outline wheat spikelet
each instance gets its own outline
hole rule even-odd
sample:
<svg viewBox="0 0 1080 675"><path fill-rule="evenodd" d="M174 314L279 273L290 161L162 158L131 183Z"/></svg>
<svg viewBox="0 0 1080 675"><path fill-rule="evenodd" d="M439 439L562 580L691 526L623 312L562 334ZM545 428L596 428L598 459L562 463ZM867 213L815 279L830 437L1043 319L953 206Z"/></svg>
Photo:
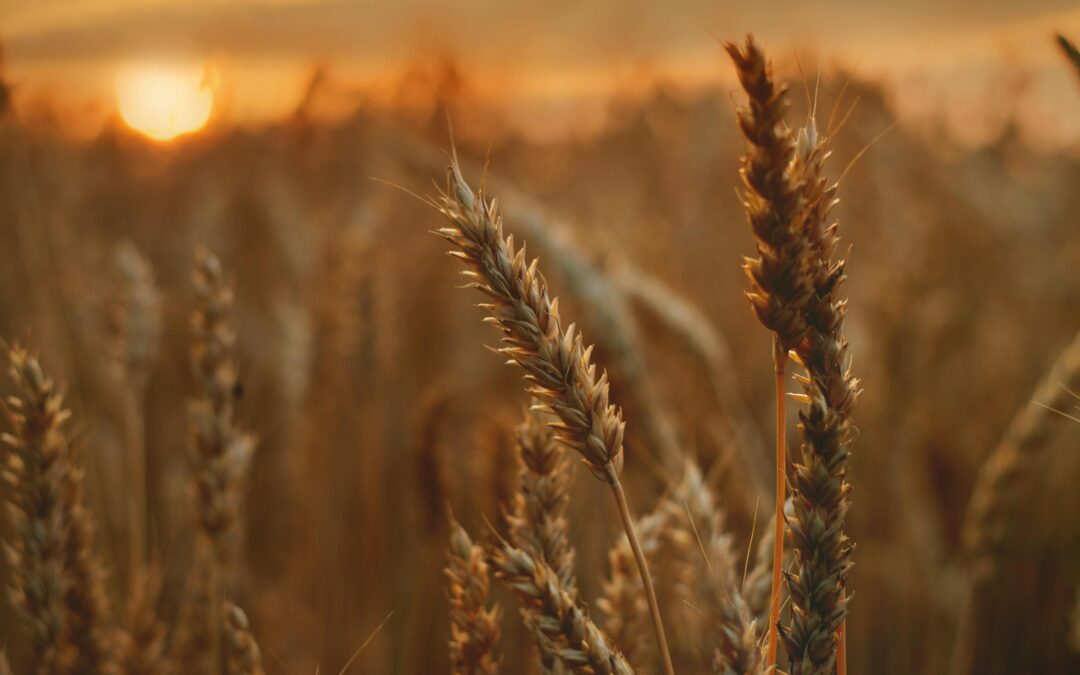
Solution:
<svg viewBox="0 0 1080 675"><path fill-rule="evenodd" d="M233 603L226 602L223 608L224 616L226 652L227 658L227 675L264 675L261 654L258 644L252 633L250 624L246 615L242 609Z"/></svg>
<svg viewBox="0 0 1080 675"><path fill-rule="evenodd" d="M455 675L476 675L497 673L499 669L499 660L494 651L499 635L499 624L501 609L498 604L488 607L489 583L489 570L482 548L474 543L461 525L452 520L448 560L445 573L447 579L451 621L449 646L451 666L451 672Z"/></svg>
<svg viewBox="0 0 1080 675"><path fill-rule="evenodd" d="M7 657L6 651L0 650L0 675L13 675L13 670Z"/></svg>
<svg viewBox="0 0 1080 675"><path fill-rule="evenodd" d="M190 460L194 481L197 514L200 528L212 544L219 562L227 568L233 557L234 534L239 518L242 480L246 475L254 449L254 437L238 428L233 418L235 402L240 390L234 353L236 337L232 290L226 282L218 258L201 249L197 254L193 279L198 306L191 320L194 343L192 351L193 369L199 385L199 396L190 403L191 431Z"/></svg>
<svg viewBox="0 0 1080 675"><path fill-rule="evenodd" d="M545 641L544 652L556 654L569 671L576 673L602 675L616 674L629 675L633 672L623 656L577 604L573 596L562 587L557 575L550 566L506 542L501 542L492 553L492 562L496 576L512 590L523 605L522 613L528 626Z"/></svg>
<svg viewBox="0 0 1080 675"><path fill-rule="evenodd" d="M18 345L7 351L16 392L8 401L8 416L12 431L3 438L15 450L7 463L7 477L16 489L11 511L18 536L8 550L16 577L12 600L31 628L31 640L39 671L77 674L112 673L115 664L110 642L108 604L104 589L104 571L93 550L94 523L82 504L82 471L75 466L68 440L62 426L69 415L52 380L44 374L37 360Z"/></svg>
<svg viewBox="0 0 1080 675"><path fill-rule="evenodd" d="M847 611L846 581L851 565L852 544L844 530L850 487L846 480L847 464L855 432L850 415L859 395L859 381L851 374L844 329L846 302L838 293L844 278L844 261L832 258L838 241L836 222L824 225L835 203L835 186L828 183L821 173L826 156L825 138L817 133L812 120L799 139L795 168L802 176L804 206L801 226L811 250L809 272L815 294L805 308L808 329L805 340L796 347L797 356L806 369L806 377L798 377L807 409L799 412L801 434L800 461L794 464L792 474L792 514L788 519L788 530L795 557L794 571L786 575L792 602L791 621L782 633L793 675L828 672L836 666L838 639Z"/></svg>
<svg viewBox="0 0 1080 675"><path fill-rule="evenodd" d="M168 675L173 672L165 654L166 640L166 630L159 618L157 608L162 583L160 564L155 561L141 570L134 586L135 593L128 601L125 632L121 663L121 669L124 675Z"/></svg>
<svg viewBox="0 0 1080 675"><path fill-rule="evenodd" d="M686 636L692 644L704 646L712 657L713 671L719 675L743 675L760 672L761 656L756 643L755 627L741 594L736 575L739 560L732 553L731 535L724 530L724 515L695 462L687 460L682 479L674 491L667 508L672 510L673 526L668 534L676 563L673 574L676 594L684 606L698 618L704 615L705 623L688 621L687 625L705 634Z"/></svg>
<svg viewBox="0 0 1080 675"><path fill-rule="evenodd" d="M457 249L450 253L468 265L463 274L471 280L467 285L484 293L491 301L481 306L490 314L486 319L502 331L504 346L495 350L525 370L529 393L540 401L540 408L558 418L551 425L558 439L576 450L593 475L610 486L639 569L667 675L674 675L653 583L636 535L626 496L619 478L623 464L623 441L625 426L620 408L610 403L606 371L598 377L591 359L592 347L585 347L573 324L562 329L557 300L551 299L536 259L528 263L524 248L516 250L511 235L504 239L497 201L487 202L482 188L475 194L463 179L456 158L447 173L447 186L432 203L452 224L437 231Z"/></svg>

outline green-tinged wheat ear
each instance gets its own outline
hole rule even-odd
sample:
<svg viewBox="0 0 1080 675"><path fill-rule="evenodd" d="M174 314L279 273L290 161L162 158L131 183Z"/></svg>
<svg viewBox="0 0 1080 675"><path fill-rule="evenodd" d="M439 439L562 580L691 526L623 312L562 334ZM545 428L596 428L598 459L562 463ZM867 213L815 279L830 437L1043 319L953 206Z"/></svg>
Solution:
<svg viewBox="0 0 1080 675"><path fill-rule="evenodd" d="M245 613L239 606L227 601L222 608L224 615L227 675L264 675L264 670L262 664L261 652Z"/></svg>
<svg viewBox="0 0 1080 675"><path fill-rule="evenodd" d="M523 606L522 613L528 627L545 641L543 652L557 655L570 672L593 675L629 675L633 672L623 656L577 604L576 600L560 583L558 576L550 566L505 541L495 546L491 559L495 574L517 597Z"/></svg>
<svg viewBox="0 0 1080 675"><path fill-rule="evenodd" d="M104 570L93 549L94 522L83 506L83 472L76 466L63 423L70 416L52 379L44 373L36 358L17 345L6 353L16 392L6 401L10 432L3 437L12 450L6 465L5 477L12 486L11 518L16 535L7 550L15 578L11 598L29 630L38 673L113 674L115 666L108 604L104 589Z"/></svg>
<svg viewBox="0 0 1080 675"><path fill-rule="evenodd" d="M499 672L500 660L494 652L499 636L500 606L489 603L490 582L488 565L482 547L474 543L462 526L452 520L447 564L445 570L450 610L450 632L449 647L451 671L454 675L487 675Z"/></svg>

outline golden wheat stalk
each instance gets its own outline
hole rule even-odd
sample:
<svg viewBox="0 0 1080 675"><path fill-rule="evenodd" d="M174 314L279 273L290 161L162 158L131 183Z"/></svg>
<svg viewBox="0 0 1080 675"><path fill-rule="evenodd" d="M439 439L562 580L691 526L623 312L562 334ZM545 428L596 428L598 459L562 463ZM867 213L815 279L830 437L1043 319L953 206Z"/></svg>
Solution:
<svg viewBox="0 0 1080 675"><path fill-rule="evenodd" d="M450 254L466 263L469 286L483 292L491 301L481 306L489 313L487 320L503 332L503 346L496 351L525 369L529 393L539 400L542 409L558 418L551 425L560 440L578 452L593 475L610 486L641 575L666 673L672 675L673 669L652 580L636 534L620 476L624 460L623 445L625 426L620 409L609 401L609 387L606 372L599 375L591 359L592 347L587 347L573 324L563 330L556 300L551 298L537 261L528 262L524 249L516 250L512 236L504 238L497 200L487 201L482 188L475 194L465 181L455 158L447 174L447 187L432 204L451 224L437 231L456 248Z"/></svg>
<svg viewBox="0 0 1080 675"><path fill-rule="evenodd" d="M622 536L608 552L609 573L602 586L602 595L596 602L601 618L600 626L622 652L630 665L637 665L643 660L645 649L649 644L649 610L637 569L634 554L626 537ZM661 498L659 504L650 512L638 518L634 528L640 538L642 549L651 565L666 540L667 532L672 523L673 510L667 498Z"/></svg>

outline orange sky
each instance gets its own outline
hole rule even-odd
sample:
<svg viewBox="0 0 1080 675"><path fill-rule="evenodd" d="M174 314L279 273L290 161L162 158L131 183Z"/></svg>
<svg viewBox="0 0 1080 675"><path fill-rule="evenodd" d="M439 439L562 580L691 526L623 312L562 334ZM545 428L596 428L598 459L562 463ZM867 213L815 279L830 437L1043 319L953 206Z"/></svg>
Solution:
<svg viewBox="0 0 1080 675"><path fill-rule="evenodd" d="M978 97L993 99L1002 80L1022 70L1033 75L1028 91L1032 134L1053 125L1055 136L1080 145L1080 116L1053 114L1058 108L1077 110L1076 89L1047 38L1053 29L1080 36L1080 5L1074 0L984 0L883 2L864 0L668 0L455 0L347 0L0 0L0 31L8 75L26 92L46 90L74 102L98 101L101 112L110 109L115 71L132 62L163 57L206 60L215 66L225 92L224 115L239 122L280 116L295 106L312 63L330 63L336 81L371 85L400 74L410 63L434 55L453 55L480 94L507 100L524 125L567 124L598 109L609 94L652 72L691 82L713 81L725 75L714 35L731 39L751 30L777 54L816 54L827 61L858 62L862 75L883 79L895 89L904 114L971 115L962 108Z"/></svg>

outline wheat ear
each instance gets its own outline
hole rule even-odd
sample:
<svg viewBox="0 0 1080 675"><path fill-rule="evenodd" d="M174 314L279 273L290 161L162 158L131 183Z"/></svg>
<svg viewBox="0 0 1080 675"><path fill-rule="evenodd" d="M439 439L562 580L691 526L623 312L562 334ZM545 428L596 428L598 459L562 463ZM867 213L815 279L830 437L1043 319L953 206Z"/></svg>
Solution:
<svg viewBox="0 0 1080 675"><path fill-rule="evenodd" d="M148 378L159 347L161 328L161 298L155 283L153 270L149 263L130 242L124 242L116 250L117 287L111 315L113 326L113 355L123 389L126 461L129 490L128 525L130 533L128 573L129 598L142 592L135 586L145 580L142 570L145 564L148 509L144 417L145 395Z"/></svg>
<svg viewBox="0 0 1080 675"><path fill-rule="evenodd" d="M844 624L848 610L847 585L853 544L844 531L848 502L847 464L856 432L850 416L860 393L859 383L851 371L844 325L848 301L840 295L846 261L833 257L839 240L837 223L827 221L836 202L836 186L823 178L823 165L827 155L825 138L817 132L813 119L800 135L794 169L803 185L802 230L810 247L809 274L814 292L804 309L809 330L795 351L807 374L797 378L804 392L799 398L808 407L799 413L801 434L800 461L792 466L792 514L788 519L788 529L795 553L794 571L786 576L792 603L791 621L782 633L793 675L804 675L846 670Z"/></svg>
<svg viewBox="0 0 1080 675"><path fill-rule="evenodd" d="M2 438L14 450L6 463L5 477L14 487L10 511L16 536L7 551L15 577L11 600L30 628L32 648L39 673L110 673L115 666L109 638L107 598L104 589L104 571L93 551L94 523L82 504L82 471L76 467L63 424L70 415L52 379L44 373L35 357L16 345L7 354L16 391L6 402L11 431Z"/></svg>
<svg viewBox="0 0 1080 675"><path fill-rule="evenodd" d="M142 568L133 585L134 594L128 600L126 623L126 631L121 663L123 674L128 675L170 675L172 671L171 664L166 656L166 630L159 618L157 610L162 584L160 563L155 559L148 565Z"/></svg>
<svg viewBox="0 0 1080 675"><path fill-rule="evenodd" d="M970 577L957 633L953 673L969 672L970 649L985 594L992 592L994 577L998 574L1001 561L1015 545L1015 541L1024 523L1016 517L1020 503L1042 484L1036 471L1050 446L1049 442L1062 425L1070 422L1053 411L1068 409L1080 384L1080 332L1059 354L1050 369L1038 383L1028 403L1014 416L1001 440L981 466L968 505L961 531L962 544Z"/></svg>
<svg viewBox="0 0 1080 675"><path fill-rule="evenodd" d="M553 431L543 423L539 411L529 410L516 430L519 488L513 499L512 508L506 516L511 543L549 564L556 572L563 588L572 595L576 594L577 586L574 570L574 550L570 542L565 512L569 503L573 476L564 446L555 439ZM555 655L541 652L541 659L545 672L553 672L560 663ZM542 648L545 642L538 639L538 646Z"/></svg>
<svg viewBox="0 0 1080 675"><path fill-rule="evenodd" d="M221 608L234 561L242 491L255 446L255 437L239 428L234 419L236 401L240 392L235 353L236 333L232 289L226 281L219 260L208 251L198 250L196 256L193 280L197 306L191 320L193 343L191 359L199 393L189 404L190 426L189 461L193 477L195 503L202 540L197 548L197 555L204 555L207 549L213 552L213 560L203 572L209 576L196 581L209 585L210 598L197 606L204 615L194 620L207 623L205 628L191 628L195 632L209 630L210 654L215 672L222 661L221 640L223 630Z"/></svg>
<svg viewBox="0 0 1080 675"><path fill-rule="evenodd" d="M675 526L669 534L676 563L673 574L676 594L684 605L699 616L705 616L707 635L697 637L692 641L710 648L715 675L749 675L760 673L762 656L756 642L755 627L740 591L737 574L742 569L732 550L731 536L724 528L724 513L718 506L712 491L695 462L687 459L682 479L675 489L668 504Z"/></svg>
<svg viewBox="0 0 1080 675"><path fill-rule="evenodd" d="M466 183L455 160L447 174L447 186L433 204L452 224L437 231L458 250L450 252L469 267L463 273L471 280L468 285L484 293L490 301L482 306L490 313L486 320L496 325L503 334L503 347L496 350L525 369L529 393L539 400L544 410L558 418L552 425L557 438L577 451L593 475L610 486L641 575L667 675L674 673L653 584L633 524L620 476L623 464L623 439L625 427L620 408L610 403L606 372L598 376L591 358L592 346L587 348L572 324L563 330L556 301L550 297L536 260L528 262L524 248L516 250L512 236L504 238L496 199L489 203L482 189L475 193Z"/></svg>
<svg viewBox="0 0 1080 675"><path fill-rule="evenodd" d="M796 225L802 199L802 187L790 170L794 152L794 142L782 119L787 109L786 87L774 85L771 66L751 36L747 36L744 48L728 43L726 48L733 61L740 84L748 96L748 107L737 111L738 125L747 142L747 150L742 159L740 173L743 183L743 202L756 243L758 258L745 260L744 268L750 283L749 300L758 319L773 335L774 386L776 403L775 522L772 591L767 632L767 669L773 668L777 660L777 627L780 612L784 535L783 510L786 486L786 446L785 371L788 352L803 340L808 330L803 309L813 294L805 264L809 258L806 241Z"/></svg>
<svg viewBox="0 0 1080 675"><path fill-rule="evenodd" d="M623 656L577 604L576 599L561 586L558 576L550 566L506 542L499 542L491 556L496 576L512 590L524 606L523 614L529 627L547 643L544 648L545 652L556 654L571 672L592 675L629 675L633 672Z"/></svg>
<svg viewBox="0 0 1080 675"><path fill-rule="evenodd" d="M489 607L489 568L482 548L475 544L461 525L451 519L450 543L445 571L447 581L451 620L449 646L451 672L455 675L489 675L499 672L500 661L494 651L499 635L500 607L496 604Z"/></svg>
<svg viewBox="0 0 1080 675"><path fill-rule="evenodd" d="M226 602L223 607L226 649L227 675L264 675L260 648L252 632L250 624L246 615L240 607L230 602Z"/></svg>

